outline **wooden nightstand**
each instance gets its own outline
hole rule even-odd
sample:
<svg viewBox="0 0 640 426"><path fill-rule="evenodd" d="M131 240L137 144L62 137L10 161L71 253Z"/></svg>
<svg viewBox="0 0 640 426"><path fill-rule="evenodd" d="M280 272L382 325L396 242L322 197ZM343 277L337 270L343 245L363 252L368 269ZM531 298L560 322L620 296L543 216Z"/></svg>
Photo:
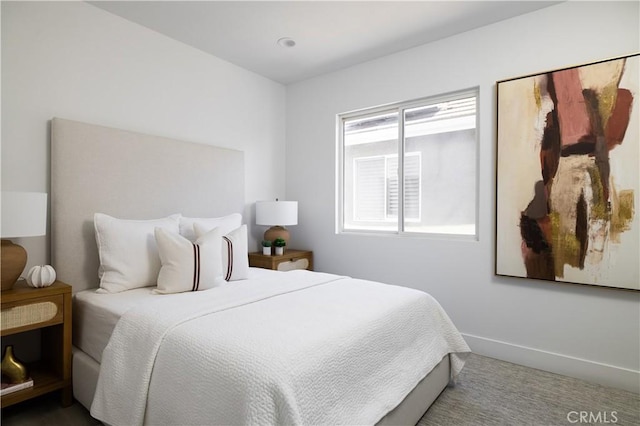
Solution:
<svg viewBox="0 0 640 426"><path fill-rule="evenodd" d="M286 271L296 269L302 269L313 270L313 251L308 251L288 249L283 254L278 256L274 255L271 256L265 255L259 252L249 253L249 265L252 267L257 267L275 270Z"/></svg>
<svg viewBox="0 0 640 426"><path fill-rule="evenodd" d="M72 324L72 287L59 281L46 288L30 288L24 281L16 283L12 289L1 292L1 337L38 329L41 329L41 360L34 364L27 364L29 373L34 382L33 387L8 394L1 397L1 407L5 407L53 391L62 390L62 406L69 406L72 402L71 362Z"/></svg>

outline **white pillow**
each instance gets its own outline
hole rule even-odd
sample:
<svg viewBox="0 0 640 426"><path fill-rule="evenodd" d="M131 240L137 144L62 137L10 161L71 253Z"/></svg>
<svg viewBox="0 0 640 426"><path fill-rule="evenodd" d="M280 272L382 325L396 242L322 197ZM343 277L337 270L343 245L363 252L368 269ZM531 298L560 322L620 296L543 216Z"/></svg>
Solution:
<svg viewBox="0 0 640 426"><path fill-rule="evenodd" d="M194 226L196 223L208 230L219 227L223 236L240 226L242 222L242 215L238 213L234 213L226 216L213 218L200 218L180 217L180 235L181 235L191 241L195 241L197 237L194 232Z"/></svg>
<svg viewBox="0 0 640 426"><path fill-rule="evenodd" d="M177 233L179 229L179 214L160 219L150 220L134 220L118 219L102 213L95 213L94 218L95 235L99 253L100 263L98 274L100 279L100 293L114 293L136 288L151 286L155 285L161 265L154 236L154 229L159 227L171 232Z"/></svg>
<svg viewBox="0 0 640 426"><path fill-rule="evenodd" d="M193 243L177 233L169 232L161 228L156 228L155 236L162 265L157 280L157 288L154 292L164 294L204 290L224 284L221 257L221 250L222 238L218 227L200 237Z"/></svg>
<svg viewBox="0 0 640 426"><path fill-rule="evenodd" d="M222 264L223 276L226 281L231 281L247 279L249 273L248 250L247 225L243 225L222 236L222 245L221 249L222 255ZM195 235L200 236L206 234L209 230L197 222L194 226ZM222 228L216 228L219 230Z"/></svg>

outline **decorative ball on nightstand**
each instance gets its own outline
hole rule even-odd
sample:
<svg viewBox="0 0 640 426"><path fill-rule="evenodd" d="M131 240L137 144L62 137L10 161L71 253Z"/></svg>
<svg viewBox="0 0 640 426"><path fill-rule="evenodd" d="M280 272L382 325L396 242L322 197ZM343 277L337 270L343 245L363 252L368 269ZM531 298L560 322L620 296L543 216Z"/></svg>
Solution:
<svg viewBox="0 0 640 426"><path fill-rule="evenodd" d="M43 266L35 266L30 269L26 277L27 284L32 287L38 288L47 287L53 284L56 279L56 273L54 269L51 265L45 265Z"/></svg>

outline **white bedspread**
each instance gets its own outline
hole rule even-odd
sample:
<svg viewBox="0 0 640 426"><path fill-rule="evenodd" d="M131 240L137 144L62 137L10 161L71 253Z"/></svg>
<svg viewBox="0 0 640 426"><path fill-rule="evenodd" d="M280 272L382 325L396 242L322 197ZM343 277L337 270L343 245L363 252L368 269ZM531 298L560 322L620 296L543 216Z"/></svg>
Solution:
<svg viewBox="0 0 640 426"><path fill-rule="evenodd" d="M236 282L210 290L163 297L139 309L133 309L122 316L102 357L102 365L91 414L109 425L174 425L373 424L398 405L413 388L447 354L451 352L452 376L461 370L468 347L441 307L431 296L418 290L308 271L293 271L269 275L259 281Z"/></svg>

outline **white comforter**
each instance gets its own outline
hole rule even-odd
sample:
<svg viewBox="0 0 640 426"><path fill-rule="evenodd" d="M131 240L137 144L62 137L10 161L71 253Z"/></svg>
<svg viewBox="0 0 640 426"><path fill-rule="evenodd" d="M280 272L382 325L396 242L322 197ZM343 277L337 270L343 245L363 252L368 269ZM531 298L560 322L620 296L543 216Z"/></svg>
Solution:
<svg viewBox="0 0 640 426"><path fill-rule="evenodd" d="M308 271L293 271L269 275L261 280L248 280L205 291L164 296L140 309L133 309L122 316L103 354L101 369L91 414L109 425L173 425L374 424L401 402L417 383L448 353L452 353L452 376L461 370L468 347L439 304L428 294L412 289Z"/></svg>

